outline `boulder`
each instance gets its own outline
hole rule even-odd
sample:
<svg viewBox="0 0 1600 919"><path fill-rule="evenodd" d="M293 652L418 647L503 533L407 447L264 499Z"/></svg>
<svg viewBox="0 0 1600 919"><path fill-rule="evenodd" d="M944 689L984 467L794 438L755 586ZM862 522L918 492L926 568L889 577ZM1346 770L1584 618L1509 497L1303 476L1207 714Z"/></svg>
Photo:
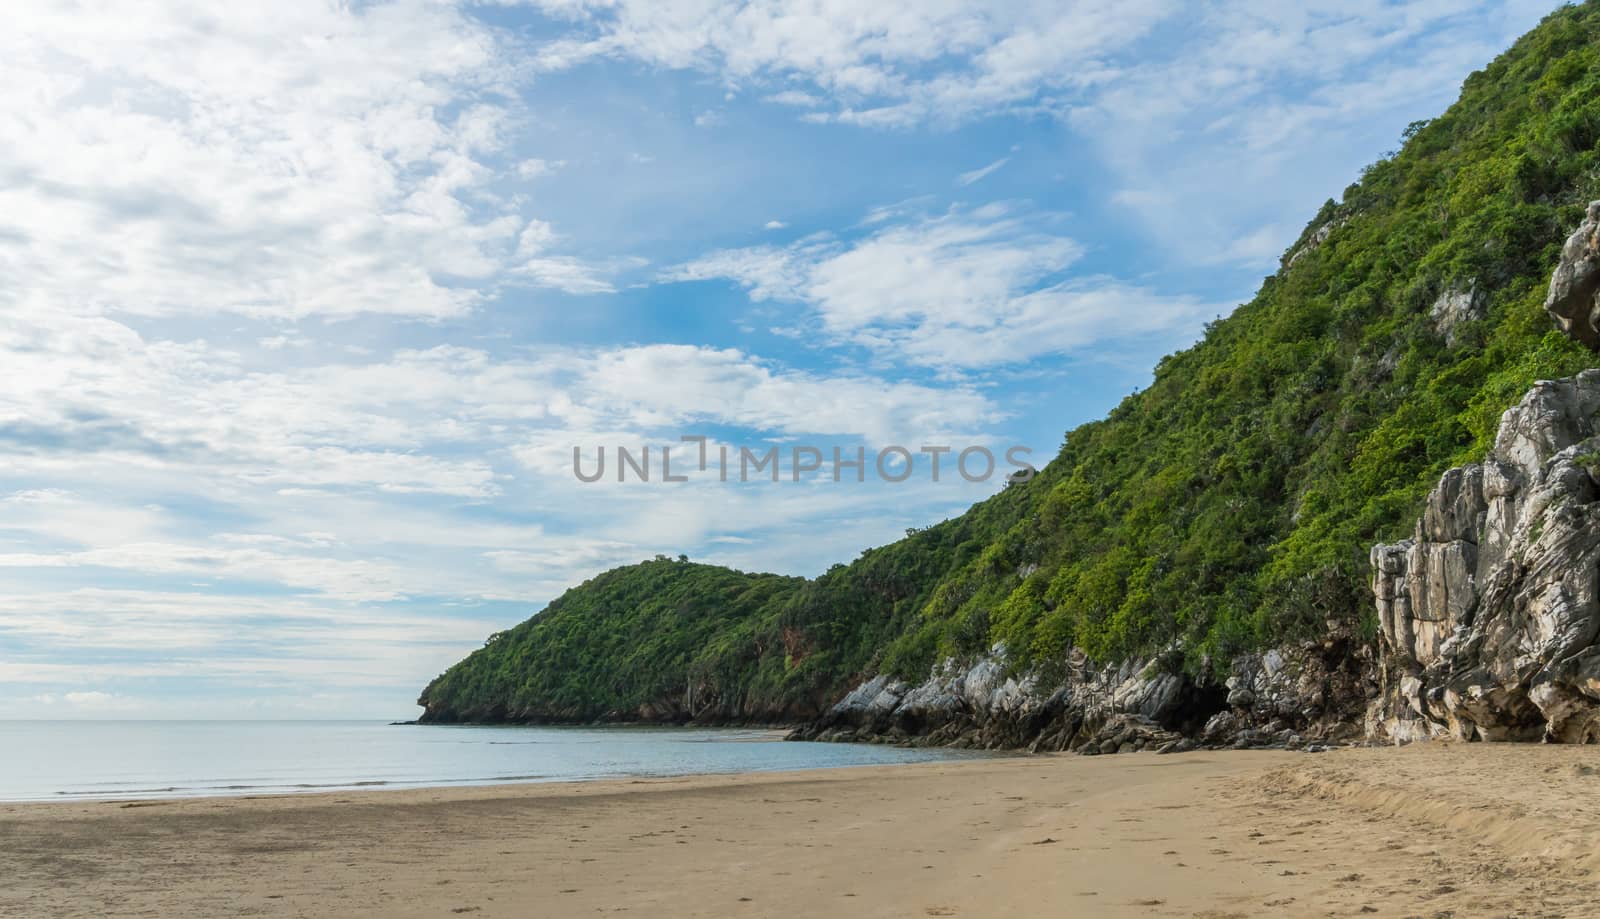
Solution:
<svg viewBox="0 0 1600 919"><path fill-rule="evenodd" d="M1558 266L1552 278L1545 306L1560 328L1572 337L1594 349L1600 350L1600 201L1589 203L1585 219L1565 243Z"/></svg>

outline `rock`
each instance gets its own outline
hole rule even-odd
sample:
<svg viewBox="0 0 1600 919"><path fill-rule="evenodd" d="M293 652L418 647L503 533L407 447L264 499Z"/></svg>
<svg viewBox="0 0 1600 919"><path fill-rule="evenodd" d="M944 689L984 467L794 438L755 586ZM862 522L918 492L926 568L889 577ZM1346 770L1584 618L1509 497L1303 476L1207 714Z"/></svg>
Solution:
<svg viewBox="0 0 1600 919"><path fill-rule="evenodd" d="M1600 201L1589 203L1585 219L1564 245L1558 266L1552 278L1545 307L1564 332L1593 349L1600 350L1600 274Z"/></svg>
<svg viewBox="0 0 1600 919"><path fill-rule="evenodd" d="M1481 320L1486 317L1486 305L1474 282L1469 281L1461 285L1452 285L1441 294L1430 308L1429 315L1435 331L1442 336L1449 347L1455 347L1458 343L1457 327L1465 323Z"/></svg>
<svg viewBox="0 0 1600 919"><path fill-rule="evenodd" d="M1007 665L1005 648L998 644L979 660L947 660L935 667L926 680L915 686L880 675L863 681L815 722L796 730L792 737L810 740L850 739L980 749L1023 749L1034 752L1071 751L1094 755L1143 750L1180 752L1200 746L1230 746L1243 737L1247 746L1327 743L1361 735L1360 718L1378 689L1375 661L1364 645L1346 631L1336 630L1322 639L1236 657L1224 684L1215 683L1209 663L1202 664L1200 677L1167 671L1159 662L1179 657L1171 653L1099 667L1077 649L1046 671L1016 673ZM1439 527L1456 526L1455 517L1441 517ZM1459 512L1470 517L1477 513L1469 503ZM1403 570L1403 552L1390 567Z"/></svg>
<svg viewBox="0 0 1600 919"><path fill-rule="evenodd" d="M1325 243L1334 231L1348 223L1349 217L1342 217L1329 220L1320 225L1313 231L1305 244L1298 248L1288 256L1284 263L1284 269L1292 268L1295 263L1305 255L1315 250Z"/></svg>
<svg viewBox="0 0 1600 919"><path fill-rule="evenodd" d="M1539 382L1502 418L1493 449L1483 463L1448 471L1429 495L1414 539L1373 548L1373 591L1379 619L1382 690L1366 721L1369 738L1404 742L1442 736L1481 740L1545 740L1555 742L1600 742L1600 487L1594 477L1600 458L1600 369L1568 379ZM1578 283L1581 266L1570 267L1564 254L1568 286Z"/></svg>
<svg viewBox="0 0 1600 919"><path fill-rule="evenodd" d="M1219 744L1230 738L1237 729L1238 720L1233 713L1224 711L1216 714L1206 723L1202 733L1202 739L1206 742L1212 744Z"/></svg>
<svg viewBox="0 0 1600 919"><path fill-rule="evenodd" d="M1284 669L1285 661L1283 653L1277 649L1270 649L1261 656L1261 667L1268 678L1276 677Z"/></svg>
<svg viewBox="0 0 1600 919"><path fill-rule="evenodd" d="M815 722L793 732L796 739L829 740L845 737L924 745L945 745L982 749L1073 750L1094 754L1177 748L1185 738L1183 731L1196 732L1223 703L1217 688L1201 686L1187 676L1167 672L1149 661L1129 661L1106 667L1094 667L1081 652L1074 651L1065 662L1065 678L1046 683L1035 673L1012 674L1007 666L1004 646L996 646L985 657L965 664L950 659L935 668L926 681L914 687L881 675L863 681Z"/></svg>
<svg viewBox="0 0 1600 919"><path fill-rule="evenodd" d="M1375 661L1369 649L1344 626L1333 626L1323 639L1269 649L1261 653L1240 655L1234 659L1225 699L1232 711L1213 718L1199 734L1209 744L1225 744L1246 729L1269 735L1297 735L1300 743L1326 740L1347 732L1360 733L1356 724L1378 686Z"/></svg>

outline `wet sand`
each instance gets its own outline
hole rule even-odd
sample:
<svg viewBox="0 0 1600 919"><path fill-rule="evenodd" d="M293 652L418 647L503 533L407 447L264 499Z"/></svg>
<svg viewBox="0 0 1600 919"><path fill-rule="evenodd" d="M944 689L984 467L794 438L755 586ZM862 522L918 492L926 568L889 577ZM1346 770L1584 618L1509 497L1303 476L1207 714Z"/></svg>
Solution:
<svg viewBox="0 0 1600 919"><path fill-rule="evenodd" d="M1600 748L1429 745L1397 750L1347 750L1315 755L1241 751L1096 757L1054 756L677 779L170 801L0 805L0 916L555 917L623 914L648 917L929 916L1587 916L1600 900Z"/></svg>

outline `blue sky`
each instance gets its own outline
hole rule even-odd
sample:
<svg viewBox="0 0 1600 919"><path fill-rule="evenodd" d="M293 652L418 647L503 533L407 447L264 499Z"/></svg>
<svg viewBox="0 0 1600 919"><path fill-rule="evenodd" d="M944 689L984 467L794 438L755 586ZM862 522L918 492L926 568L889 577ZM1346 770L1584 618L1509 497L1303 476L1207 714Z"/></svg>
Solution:
<svg viewBox="0 0 1600 919"><path fill-rule="evenodd" d="M736 446L1027 445L1042 464L1069 430L1147 382L1152 364L1250 295L1317 208L1395 144L1405 125L1446 107L1462 81L1553 8L1550 2L1103 2L742 3L719 0L332 3L278 0L270 4L26 4L0 43L0 359L0 705L10 717L410 717L419 687L462 654L599 570L664 553L747 568L807 575L965 508L999 486L918 472L906 483L794 482L579 483L570 472L572 447L662 445L693 434Z"/></svg>

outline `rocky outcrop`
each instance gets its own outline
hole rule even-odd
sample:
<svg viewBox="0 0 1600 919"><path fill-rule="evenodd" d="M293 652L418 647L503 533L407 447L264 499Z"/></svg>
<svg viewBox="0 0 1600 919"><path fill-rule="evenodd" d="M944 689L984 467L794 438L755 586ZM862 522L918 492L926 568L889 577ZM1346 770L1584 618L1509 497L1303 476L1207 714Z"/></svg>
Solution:
<svg viewBox="0 0 1600 919"><path fill-rule="evenodd" d="M864 681L816 722L792 733L794 740L865 741L991 749L1070 750L1090 755L1147 750L1177 752L1202 746L1307 748L1358 739L1356 722L1368 696L1360 665L1343 638L1325 642L1240 657L1225 684L1166 671L1158 661L1130 661L1117 666L1096 667L1077 651L1059 668L1008 675L1003 646L966 667L947 660L921 684L913 685L881 675Z"/></svg>
<svg viewBox="0 0 1600 919"><path fill-rule="evenodd" d="M1360 739L1359 715L1377 689L1375 661L1369 648L1343 627L1333 626L1325 639L1235 657L1226 686L1229 709L1214 716L1201 733L1205 743L1233 746L1283 745L1292 749L1302 745L1352 742Z"/></svg>
<svg viewBox="0 0 1600 919"><path fill-rule="evenodd" d="M1116 668L1095 668L1079 653L1068 659L1064 678L1046 681L1037 673L1020 676L1008 674L1004 646L996 646L988 656L964 667L947 660L924 683L915 686L880 675L862 683L813 724L795 732L798 739L888 742L995 749L1068 750L1093 745L1096 752L1115 735L1120 741L1105 752L1114 752L1125 743L1132 750L1178 742L1182 737L1170 729L1184 719L1181 709L1186 681L1183 677L1155 672L1143 662L1130 662ZM1202 723L1208 712L1189 718Z"/></svg>
<svg viewBox="0 0 1600 919"><path fill-rule="evenodd" d="M1481 320L1486 317L1485 301L1474 281L1450 286L1435 301L1429 310L1429 317L1436 333L1443 337L1448 347L1456 347L1460 339L1459 327L1467 323Z"/></svg>
<svg viewBox="0 0 1600 919"><path fill-rule="evenodd" d="M1430 494L1413 538L1372 549L1373 586L1379 617L1383 685L1366 721L1373 738L1403 741L1444 735L1471 740L1544 740L1556 742L1600 742L1600 447L1600 369L1565 380L1540 382L1502 416L1494 447L1484 462L1447 471ZM1575 267L1564 284L1578 284Z"/></svg>
<svg viewBox="0 0 1600 919"><path fill-rule="evenodd" d="M1290 268L1305 255L1317 249L1327 241L1334 231L1342 227L1349 222L1349 216L1330 219L1316 227L1307 238L1305 243L1296 249L1286 257L1283 263L1284 271Z"/></svg>
<svg viewBox="0 0 1600 919"><path fill-rule="evenodd" d="M1559 264L1552 278L1545 306L1560 328L1572 337L1594 349L1600 350L1600 200L1588 205L1586 218L1564 244Z"/></svg>

